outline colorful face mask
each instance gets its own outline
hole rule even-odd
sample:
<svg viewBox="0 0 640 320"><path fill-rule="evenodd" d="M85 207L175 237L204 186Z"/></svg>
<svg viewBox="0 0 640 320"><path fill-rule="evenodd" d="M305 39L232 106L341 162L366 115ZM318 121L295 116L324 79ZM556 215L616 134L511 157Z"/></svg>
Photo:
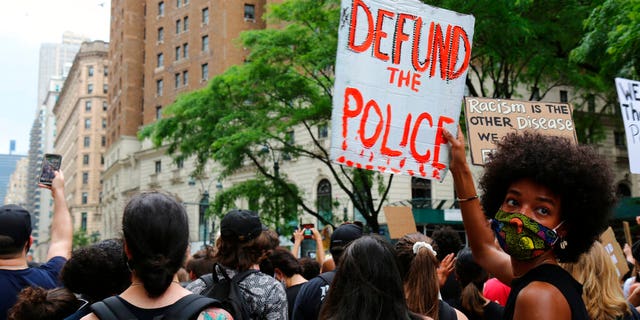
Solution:
<svg viewBox="0 0 640 320"><path fill-rule="evenodd" d="M499 243L503 250L516 260L529 260L537 257L546 251L551 249L558 239L558 236L555 230L563 223L561 222L555 229L550 229L542 225L521 213L510 213L499 210L491 222L491 226L495 233Z"/></svg>

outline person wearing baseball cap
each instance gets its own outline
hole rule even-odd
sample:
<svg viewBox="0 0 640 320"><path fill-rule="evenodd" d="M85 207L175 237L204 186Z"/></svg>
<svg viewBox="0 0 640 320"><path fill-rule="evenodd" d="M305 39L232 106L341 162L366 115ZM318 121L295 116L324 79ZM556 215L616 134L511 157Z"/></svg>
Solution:
<svg viewBox="0 0 640 320"><path fill-rule="evenodd" d="M248 303L252 319L288 319L287 299L284 287L274 278L258 271L260 262L266 259L272 250L278 246L279 242L277 234L263 225L257 212L249 210L235 209L228 212L222 219L220 223L220 236L216 242L216 252L214 256L215 263L213 272L205 275L191 282L186 288L197 294L206 294L213 286L213 276L224 280L225 274L230 278L238 275L242 278L238 283L242 295Z"/></svg>
<svg viewBox="0 0 640 320"><path fill-rule="evenodd" d="M299 292L294 305L292 319L317 319L324 299L329 291L329 289L337 270L336 269L323 273L305 283ZM355 223L344 223L334 230L331 236L330 246L329 250L335 263L338 268L342 254L347 246L355 240L363 236L363 228L361 223L357 222Z"/></svg>
<svg viewBox="0 0 640 320"><path fill-rule="evenodd" d="M32 229L31 215L27 210L19 206L11 204L0 206L0 320L5 320L9 309L16 301L17 294L26 286L35 286L50 289L60 286L58 276L63 266L71 254L72 242L72 220L65 200L64 189L64 177L60 171L56 171L51 186L39 184L40 187L50 189L54 202L54 211L51 222L50 243L47 255L47 262L38 267L29 267L27 261L27 254L33 242L31 235Z"/></svg>

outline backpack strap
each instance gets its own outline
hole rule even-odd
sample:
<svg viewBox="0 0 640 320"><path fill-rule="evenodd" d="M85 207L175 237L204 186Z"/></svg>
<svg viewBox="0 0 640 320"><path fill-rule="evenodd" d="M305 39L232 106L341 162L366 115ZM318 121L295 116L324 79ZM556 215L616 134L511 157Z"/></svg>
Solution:
<svg viewBox="0 0 640 320"><path fill-rule="evenodd" d="M190 294L183 297L177 301L170 307L162 318L168 320L178 320L195 319L199 312L209 307L221 307L221 303L217 300L199 295L194 294Z"/></svg>
<svg viewBox="0 0 640 320"><path fill-rule="evenodd" d="M335 276L335 272L331 273L327 272L326 273L322 273L317 276L322 279L326 284L331 285L334 277Z"/></svg>
<svg viewBox="0 0 640 320"><path fill-rule="evenodd" d="M137 319L128 309L126 305L116 296L112 296L100 301L95 303L91 305L91 309L94 314L101 320L133 320Z"/></svg>

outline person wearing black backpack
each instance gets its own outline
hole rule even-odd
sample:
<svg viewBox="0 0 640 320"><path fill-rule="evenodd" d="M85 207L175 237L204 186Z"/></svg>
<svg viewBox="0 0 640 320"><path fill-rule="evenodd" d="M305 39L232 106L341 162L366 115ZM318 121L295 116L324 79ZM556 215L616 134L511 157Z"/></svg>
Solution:
<svg viewBox="0 0 640 320"><path fill-rule="evenodd" d="M259 271L259 265L278 244L277 235L263 225L257 212L237 209L229 212L222 218L220 225L220 236L216 242L217 251L214 257L216 262L213 272L195 280L186 287L194 293L216 298L221 301L223 306L236 320L255 319L281 320L288 318L287 300L285 290L281 283L274 278Z"/></svg>
<svg viewBox="0 0 640 320"><path fill-rule="evenodd" d="M128 266L131 270L131 285L119 295L110 297L91 305L92 313L82 318L82 320L139 319L149 320L164 319L185 319L196 320L211 319L222 320L233 319L229 313L219 307L219 301L193 294L180 285L176 274L186 257L189 235L187 214L183 206L172 197L160 192L146 192L134 196L125 207L122 221L124 240L124 250Z"/></svg>

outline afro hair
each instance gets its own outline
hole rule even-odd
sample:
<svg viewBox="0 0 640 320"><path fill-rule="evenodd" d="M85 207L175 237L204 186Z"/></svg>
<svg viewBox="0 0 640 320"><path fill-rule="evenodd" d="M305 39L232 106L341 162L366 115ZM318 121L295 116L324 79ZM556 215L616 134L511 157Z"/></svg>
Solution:
<svg viewBox="0 0 640 320"><path fill-rule="evenodd" d="M573 144L566 138L542 135L537 133L526 132L522 134L510 133L497 143L497 150L491 154L479 183L479 187L482 193L481 202L486 215L493 217L504 201L507 190L512 183L524 179L529 179L547 188L554 194L561 198L561 216L567 232L564 238L567 244L563 250L557 244L553 250L560 262L576 262L580 255L588 250L601 232L605 229L615 200L613 189L611 170L603 158L596 153L591 147Z"/></svg>

